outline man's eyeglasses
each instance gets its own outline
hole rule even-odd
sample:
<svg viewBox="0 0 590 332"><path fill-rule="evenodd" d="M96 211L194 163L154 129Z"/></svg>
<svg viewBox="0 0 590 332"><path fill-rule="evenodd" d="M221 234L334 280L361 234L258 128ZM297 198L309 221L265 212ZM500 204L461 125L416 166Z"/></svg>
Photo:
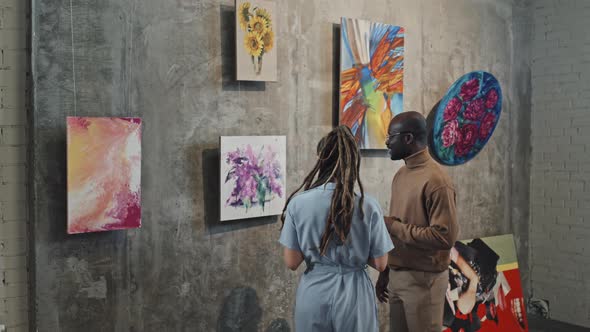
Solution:
<svg viewBox="0 0 590 332"><path fill-rule="evenodd" d="M413 136L413 133L409 131L403 131L405 132L401 132L392 134L388 134L386 137L386 141L388 141L392 138L399 135L408 134L412 134Z"/></svg>

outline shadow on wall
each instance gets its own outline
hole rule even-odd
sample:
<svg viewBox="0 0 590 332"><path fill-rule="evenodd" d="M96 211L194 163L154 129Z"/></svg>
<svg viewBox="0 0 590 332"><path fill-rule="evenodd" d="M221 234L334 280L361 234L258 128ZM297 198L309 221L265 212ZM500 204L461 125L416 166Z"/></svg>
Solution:
<svg viewBox="0 0 590 332"><path fill-rule="evenodd" d="M285 319L276 319L271 322L269 326L266 330L266 332L289 332L291 331L288 323Z"/></svg>
<svg viewBox="0 0 590 332"><path fill-rule="evenodd" d="M246 91L265 91L266 87L265 82L249 81L237 81L236 78L237 69L236 52L236 29L235 6L220 5L220 25L221 59L221 63L222 91L237 91L241 90Z"/></svg>
<svg viewBox="0 0 590 332"><path fill-rule="evenodd" d="M277 222L278 217L274 216L246 219L227 221L220 221L221 194L220 189L220 150L216 148L214 149L207 149L203 150L202 155L203 198L204 200L205 224L209 234L214 234L233 231L241 229L265 225Z"/></svg>
<svg viewBox="0 0 590 332"><path fill-rule="evenodd" d="M333 57L333 65L332 69L333 77L333 89L332 87L333 95L333 127L337 127L339 124L340 100L340 35L341 29L340 24L335 24L335 22L332 26L333 38L333 48L332 52L334 56Z"/></svg>
<svg viewBox="0 0 590 332"><path fill-rule="evenodd" d="M48 223L49 232L48 235L50 242L61 242L66 240L68 236L66 232L67 228L67 158L66 127L61 130L55 130L53 137L42 142L43 148L47 156L52 156L52 158L39 158L35 161L38 165L34 167L47 170L42 181L47 185L45 186L37 186L46 192L38 194L44 199L47 204L47 210L40 212L46 214L43 217L54 215L53 222Z"/></svg>
<svg viewBox="0 0 590 332"><path fill-rule="evenodd" d="M442 100L439 100L433 107L430 111L426 118L427 123L428 143L429 152L432 158L436 160L437 162L442 164L442 163L436 155L433 150L434 144L433 130L436 113L437 110Z"/></svg>
<svg viewBox="0 0 590 332"><path fill-rule="evenodd" d="M249 287L241 287L233 289L225 299L220 313L218 319L217 328L216 332L258 332L260 322L262 315L262 310L258 301L258 297L255 290ZM290 328L288 322L283 319L275 319L269 325L265 332L290 332Z"/></svg>

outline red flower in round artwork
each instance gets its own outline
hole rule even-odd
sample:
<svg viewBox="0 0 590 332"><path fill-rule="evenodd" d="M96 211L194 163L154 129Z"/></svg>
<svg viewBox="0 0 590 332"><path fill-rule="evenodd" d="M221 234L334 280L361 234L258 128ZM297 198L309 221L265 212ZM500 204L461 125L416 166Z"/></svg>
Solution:
<svg viewBox="0 0 590 332"><path fill-rule="evenodd" d="M463 101L468 101L472 99L478 94L480 85L478 80L479 79L475 78L468 81L461 86L461 91L459 95Z"/></svg>
<svg viewBox="0 0 590 332"><path fill-rule="evenodd" d="M469 123L471 124L466 124L462 127L460 129L458 140L455 147L455 155L459 157L466 156L473 147L478 137L478 125Z"/></svg>
<svg viewBox="0 0 590 332"><path fill-rule="evenodd" d="M495 126L496 118L495 114L493 113L488 112L484 117L481 122L479 133L479 137L481 140L485 140L489 135Z"/></svg>
<svg viewBox="0 0 590 332"><path fill-rule="evenodd" d="M448 121L455 120L458 114L462 107L462 103L460 99L456 97L453 97L447 104L444 110L443 117L443 121Z"/></svg>
<svg viewBox="0 0 590 332"><path fill-rule="evenodd" d="M485 106L487 109L491 109L495 107L498 101L498 94L496 90L495 89L491 89L487 94L486 99Z"/></svg>
<svg viewBox="0 0 590 332"><path fill-rule="evenodd" d="M476 121L480 120L483 115L485 111L484 106L484 100L480 98L471 102L467 107L464 113L464 117L467 119L471 120Z"/></svg>
<svg viewBox="0 0 590 332"><path fill-rule="evenodd" d="M449 122L445 125L445 126L442 133L442 142L444 147L449 147L455 144L459 135L458 128L458 122L457 120L453 120Z"/></svg>

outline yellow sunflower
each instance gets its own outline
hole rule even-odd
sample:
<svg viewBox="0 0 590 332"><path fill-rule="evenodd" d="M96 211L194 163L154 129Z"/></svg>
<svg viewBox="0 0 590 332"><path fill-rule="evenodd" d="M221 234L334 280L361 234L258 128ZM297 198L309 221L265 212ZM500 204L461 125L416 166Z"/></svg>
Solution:
<svg viewBox="0 0 590 332"><path fill-rule="evenodd" d="M263 36L266 32L268 29L268 22L262 17L257 16L253 16L249 21L248 23L249 29L250 32L254 32L255 33L259 36Z"/></svg>
<svg viewBox="0 0 590 332"><path fill-rule="evenodd" d="M268 30L262 37L262 41L264 45L264 50L265 52L269 52L274 46L274 33L272 30Z"/></svg>
<svg viewBox="0 0 590 332"><path fill-rule="evenodd" d="M240 5L238 12L240 25L240 26L243 31L246 31L248 24L249 17L250 13L249 14L250 6L251 6L250 2L245 2Z"/></svg>
<svg viewBox="0 0 590 332"><path fill-rule="evenodd" d="M261 37L257 34L253 32L248 32L245 38L244 45L248 53L252 56L257 57L261 55L263 48L263 43Z"/></svg>
<svg viewBox="0 0 590 332"><path fill-rule="evenodd" d="M270 13L265 9L263 8L257 8L255 12L256 16L258 16L263 18L266 20L269 27L271 26L272 22Z"/></svg>

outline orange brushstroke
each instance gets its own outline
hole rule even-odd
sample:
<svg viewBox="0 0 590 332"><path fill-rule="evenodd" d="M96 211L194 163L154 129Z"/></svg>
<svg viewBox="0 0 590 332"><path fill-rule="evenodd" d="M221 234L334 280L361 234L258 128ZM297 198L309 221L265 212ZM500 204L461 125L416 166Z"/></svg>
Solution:
<svg viewBox="0 0 590 332"><path fill-rule="evenodd" d="M388 94L401 93L403 92L403 68L394 69L397 64L403 61L403 55L398 55L388 58L388 53L392 50L399 47L403 47L405 39L397 37L390 41L388 39L386 34L379 43L371 60L370 67L373 73L373 76L379 83L377 90L382 91Z"/></svg>

